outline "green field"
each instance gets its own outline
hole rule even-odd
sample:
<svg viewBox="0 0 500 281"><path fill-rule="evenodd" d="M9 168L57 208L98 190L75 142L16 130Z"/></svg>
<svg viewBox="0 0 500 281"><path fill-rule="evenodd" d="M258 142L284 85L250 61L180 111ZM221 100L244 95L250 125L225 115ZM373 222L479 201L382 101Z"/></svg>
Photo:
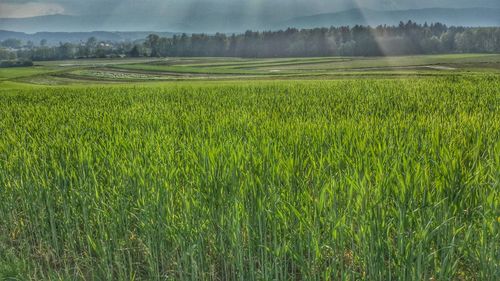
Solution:
<svg viewBox="0 0 500 281"><path fill-rule="evenodd" d="M278 80L317 79L376 78L392 78L438 76L481 75L485 73L500 74L500 55L476 54L463 54L459 55L443 55L423 56L356 58L345 57L315 58L261 59L215 58L178 58L75 60L71 61L39 62L33 67L10 69L0 69L0 84L6 80L24 83L47 85L62 85L100 83L169 82L167 81L194 80L260 80L265 79Z"/></svg>
<svg viewBox="0 0 500 281"><path fill-rule="evenodd" d="M323 58L246 60L242 59L184 58L141 60L97 60L41 63L33 68L0 69L0 280L500 280L500 55L451 55L389 58Z"/></svg>

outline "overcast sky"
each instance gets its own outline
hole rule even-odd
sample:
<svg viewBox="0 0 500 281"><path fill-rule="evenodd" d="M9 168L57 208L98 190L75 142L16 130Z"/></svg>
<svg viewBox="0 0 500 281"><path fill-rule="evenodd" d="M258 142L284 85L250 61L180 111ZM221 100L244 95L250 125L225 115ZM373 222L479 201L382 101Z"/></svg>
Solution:
<svg viewBox="0 0 500 281"><path fill-rule="evenodd" d="M251 14L255 16L262 14L268 15L270 11L287 14L285 16L299 16L318 13L339 11L356 7L376 9L404 9L434 7L450 7L454 8L469 7L500 7L500 0L0 0L0 18L14 18L56 14L85 15L117 15L122 16L133 15L146 17L150 14L163 14L167 16L190 15L197 15L192 11L211 9L231 13L235 12Z"/></svg>

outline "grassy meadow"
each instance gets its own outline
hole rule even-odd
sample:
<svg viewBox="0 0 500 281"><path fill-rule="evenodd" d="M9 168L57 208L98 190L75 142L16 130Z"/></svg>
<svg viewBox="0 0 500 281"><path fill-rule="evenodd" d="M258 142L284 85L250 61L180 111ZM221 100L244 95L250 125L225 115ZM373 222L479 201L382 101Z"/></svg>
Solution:
<svg viewBox="0 0 500 281"><path fill-rule="evenodd" d="M434 77L480 76L486 74L500 75L500 55L490 54L456 54L450 55L407 56L399 57L347 57L301 58L247 59L235 58L156 58L126 59L100 59L42 62L37 62L34 67L0 68L0 87L2 83L11 82L34 85L72 85L140 83L187 81L231 81L254 80L323 80L381 78L388 79Z"/></svg>
<svg viewBox="0 0 500 281"><path fill-rule="evenodd" d="M500 280L500 56L456 55L450 56L359 59L328 58L253 60L204 58L139 61L49 62L27 69L0 69L0 280Z"/></svg>

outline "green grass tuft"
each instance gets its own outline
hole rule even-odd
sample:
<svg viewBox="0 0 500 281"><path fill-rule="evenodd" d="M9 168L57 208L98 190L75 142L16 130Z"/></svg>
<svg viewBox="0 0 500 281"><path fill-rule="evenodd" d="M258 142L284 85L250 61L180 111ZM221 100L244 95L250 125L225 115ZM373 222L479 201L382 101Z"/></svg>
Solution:
<svg viewBox="0 0 500 281"><path fill-rule="evenodd" d="M64 280L498 280L500 275L500 80L496 75L470 77L388 80L374 79L337 81L188 83L144 86L114 86L14 88L0 93L0 278Z"/></svg>

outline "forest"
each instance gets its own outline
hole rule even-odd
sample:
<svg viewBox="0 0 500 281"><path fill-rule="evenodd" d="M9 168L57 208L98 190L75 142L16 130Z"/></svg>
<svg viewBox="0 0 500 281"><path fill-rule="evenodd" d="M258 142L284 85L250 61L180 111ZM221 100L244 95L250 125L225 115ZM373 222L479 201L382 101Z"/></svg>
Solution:
<svg viewBox="0 0 500 281"><path fill-rule="evenodd" d="M228 35L223 33L209 34L183 34L165 38L152 33L143 40L131 42L100 41L93 37L86 41L76 44L62 42L57 46L47 46L43 40L38 45L31 42L24 44L20 40L10 39L0 42L0 60L31 60L35 61L88 58L137 57L234 57L257 58L290 57L345 56L377 56L462 53L500 53L500 28L496 27L487 28L449 27L441 23L421 24L409 21L395 26L363 26L302 29L289 28L285 30L273 31L248 31L244 33Z"/></svg>

